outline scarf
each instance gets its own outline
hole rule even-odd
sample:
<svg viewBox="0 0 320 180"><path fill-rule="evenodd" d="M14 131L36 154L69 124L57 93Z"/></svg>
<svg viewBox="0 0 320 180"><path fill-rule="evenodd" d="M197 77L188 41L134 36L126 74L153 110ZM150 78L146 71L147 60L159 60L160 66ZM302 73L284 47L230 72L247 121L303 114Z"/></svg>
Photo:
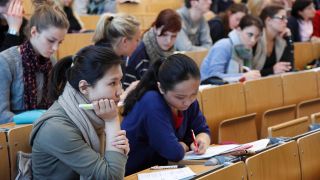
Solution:
<svg viewBox="0 0 320 180"><path fill-rule="evenodd" d="M31 41L26 41L26 42L21 45L20 44L20 49L22 60L23 71L24 91L24 105L26 110L41 108L43 109L47 109L51 104L47 98L48 90L47 86L48 82L48 75L50 71L52 68L52 64L49 58L46 58L42 56L36 54L30 42ZM41 101L38 105L37 100L37 86L36 73L43 73L44 77L43 92Z"/></svg>
<svg viewBox="0 0 320 180"><path fill-rule="evenodd" d="M91 147L98 153L104 156L105 144L105 139L104 128L105 124L103 120L96 115L93 110L83 110L78 107L79 104L90 103L81 93L77 91L68 83L67 83L64 89L63 94L59 97L58 102L63 108L69 117L75 124L80 130L84 138L86 143Z"/></svg>
<svg viewBox="0 0 320 180"><path fill-rule="evenodd" d="M162 50L159 46L156 39L156 35L155 30L154 28L150 28L144 35L142 40L145 45L147 54L148 54L150 62L150 64L152 64L157 60L159 59L168 57L168 56L173 54L175 50L173 47L167 51Z"/></svg>
<svg viewBox="0 0 320 180"><path fill-rule="evenodd" d="M243 44L238 44L233 46L232 59L236 61L240 64L240 68L239 72L243 72L242 66L245 66L251 69L252 67L252 51L251 49L247 49Z"/></svg>

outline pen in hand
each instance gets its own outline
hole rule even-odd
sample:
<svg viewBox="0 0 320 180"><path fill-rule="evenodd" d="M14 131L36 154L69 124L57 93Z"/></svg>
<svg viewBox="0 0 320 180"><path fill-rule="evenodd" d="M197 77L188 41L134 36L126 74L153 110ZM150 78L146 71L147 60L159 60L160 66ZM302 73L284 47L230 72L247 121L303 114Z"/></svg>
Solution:
<svg viewBox="0 0 320 180"><path fill-rule="evenodd" d="M195 135L193 130L191 128L192 137L195 148L195 152L199 151L198 150L198 143L197 143Z"/></svg>

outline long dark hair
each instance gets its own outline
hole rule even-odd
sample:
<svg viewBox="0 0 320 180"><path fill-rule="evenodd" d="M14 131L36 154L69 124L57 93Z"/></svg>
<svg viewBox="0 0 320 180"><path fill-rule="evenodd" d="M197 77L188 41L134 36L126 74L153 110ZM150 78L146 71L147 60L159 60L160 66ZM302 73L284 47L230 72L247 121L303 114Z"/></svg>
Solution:
<svg viewBox="0 0 320 180"><path fill-rule="evenodd" d="M245 4L239 3L234 3L230 5L225 12L218 15L221 19L223 24L224 33L224 37L225 35L226 37L231 30L229 26L229 18L231 14L234 14L238 12L243 12L246 16L248 13L248 9Z"/></svg>
<svg viewBox="0 0 320 180"><path fill-rule="evenodd" d="M74 56L68 56L60 60L53 68L50 74L49 83L49 95L52 100L56 100L62 93L65 86L68 81L74 89L79 90L79 82L82 80L86 80L91 86L95 86L96 82L101 79L108 70L114 66L122 64L121 58L114 53L114 51L109 48L99 46L95 46L91 45L83 48Z"/></svg>
<svg viewBox="0 0 320 180"><path fill-rule="evenodd" d="M301 11L302 11L311 4L314 2L311 0L296 0L293 4L292 6L291 15L295 17L295 18L302 19L304 18L298 13Z"/></svg>
<svg viewBox="0 0 320 180"><path fill-rule="evenodd" d="M271 18L273 18L279 11L284 10L286 10L282 7L277 5L268 5L270 6L266 6L265 9L264 7L260 15L259 16L262 21L264 25L265 26L266 26L265 22L268 17Z"/></svg>
<svg viewBox="0 0 320 180"><path fill-rule="evenodd" d="M198 68L196 64L192 59L185 55L181 54L173 54L165 59L157 60L149 69L142 78L135 89L129 93L127 97L124 102L124 108L123 115L127 115L132 109L136 102L148 91L152 90L159 91L157 83L158 81L161 85L161 89L165 92L175 89L175 85L181 82L192 78L195 79L200 79L200 73Z"/></svg>

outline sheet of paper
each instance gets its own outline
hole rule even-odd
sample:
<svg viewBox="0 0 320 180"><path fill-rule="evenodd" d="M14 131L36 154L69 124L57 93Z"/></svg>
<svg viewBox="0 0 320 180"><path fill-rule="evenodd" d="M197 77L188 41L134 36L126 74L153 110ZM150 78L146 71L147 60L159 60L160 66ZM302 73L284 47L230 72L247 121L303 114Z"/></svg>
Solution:
<svg viewBox="0 0 320 180"><path fill-rule="evenodd" d="M241 145L236 144L232 144L230 145L225 145L211 146L207 149L206 153L202 155L198 155L194 153L191 151L187 153L186 154L183 160L190 160L203 159L212 157L223 153L224 152L228 151Z"/></svg>
<svg viewBox="0 0 320 180"><path fill-rule="evenodd" d="M249 149L249 150L258 151L263 149L266 148L270 140L268 139L260 139L262 140L253 141L255 142L248 143L246 144L254 145L250 148Z"/></svg>
<svg viewBox="0 0 320 180"><path fill-rule="evenodd" d="M196 175L189 167L184 167L186 168L181 168L170 170L166 170L154 172L148 173L142 173L138 174L138 180L175 180L182 179Z"/></svg>

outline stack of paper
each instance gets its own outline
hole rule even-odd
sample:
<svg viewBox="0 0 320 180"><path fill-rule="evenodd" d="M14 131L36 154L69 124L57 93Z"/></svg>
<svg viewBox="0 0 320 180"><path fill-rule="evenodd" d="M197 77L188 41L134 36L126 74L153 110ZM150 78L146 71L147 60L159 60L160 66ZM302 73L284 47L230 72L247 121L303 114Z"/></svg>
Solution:
<svg viewBox="0 0 320 180"><path fill-rule="evenodd" d="M177 180L186 178L191 177L197 175L188 167L184 167L186 168L181 168L170 170L166 170L154 172L148 173L142 173L138 174L138 180Z"/></svg>

